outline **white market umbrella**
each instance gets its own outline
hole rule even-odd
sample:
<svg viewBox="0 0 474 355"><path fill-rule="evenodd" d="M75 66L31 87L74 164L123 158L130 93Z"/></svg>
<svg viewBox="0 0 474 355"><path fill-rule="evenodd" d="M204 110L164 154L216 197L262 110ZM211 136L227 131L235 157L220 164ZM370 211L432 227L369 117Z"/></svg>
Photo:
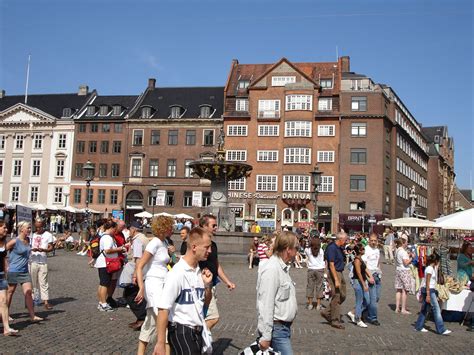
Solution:
<svg viewBox="0 0 474 355"><path fill-rule="evenodd" d="M58 211L58 208L55 206L51 205L47 205L45 206L47 210L56 211Z"/></svg>
<svg viewBox="0 0 474 355"><path fill-rule="evenodd" d="M135 217L144 218L151 218L153 215L150 213L146 211L143 211L134 215Z"/></svg>
<svg viewBox="0 0 474 355"><path fill-rule="evenodd" d="M154 216L161 216L170 217L174 217L173 215L166 212L162 212L154 214Z"/></svg>
<svg viewBox="0 0 474 355"><path fill-rule="evenodd" d="M47 207L42 204L36 204L31 207L31 208L35 210L42 211L47 209Z"/></svg>
<svg viewBox="0 0 474 355"><path fill-rule="evenodd" d="M436 219L435 226L436 227L444 229L457 230L474 230L474 208L466 210L452 214Z"/></svg>
<svg viewBox="0 0 474 355"><path fill-rule="evenodd" d="M378 224L381 225L390 225L394 227L421 227L425 228L434 227L435 223L431 221L427 220L420 219L412 217L408 217L404 218L401 218L389 220L379 221Z"/></svg>
<svg viewBox="0 0 474 355"><path fill-rule="evenodd" d="M79 213L82 211L72 206L68 206L60 209L63 211L64 211L72 213Z"/></svg>
<svg viewBox="0 0 474 355"><path fill-rule="evenodd" d="M184 213L182 213L174 215L175 218L182 219L192 219L193 217L188 215Z"/></svg>

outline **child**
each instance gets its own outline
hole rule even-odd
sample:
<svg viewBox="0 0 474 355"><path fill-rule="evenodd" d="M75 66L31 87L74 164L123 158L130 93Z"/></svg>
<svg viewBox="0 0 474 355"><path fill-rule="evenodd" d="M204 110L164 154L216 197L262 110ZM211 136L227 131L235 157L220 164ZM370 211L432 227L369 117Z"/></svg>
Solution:
<svg viewBox="0 0 474 355"><path fill-rule="evenodd" d="M441 310L437 298L438 292L435 288L437 284L437 276L440 257L437 253L432 253L428 258L427 266L425 270L425 276L422 281L420 288L421 288L422 306L418 319L415 325L415 331L428 332L428 330L424 328L426 317L431 308L433 311L433 316L435 323L437 334L447 335L451 333L451 331L445 328L441 314Z"/></svg>

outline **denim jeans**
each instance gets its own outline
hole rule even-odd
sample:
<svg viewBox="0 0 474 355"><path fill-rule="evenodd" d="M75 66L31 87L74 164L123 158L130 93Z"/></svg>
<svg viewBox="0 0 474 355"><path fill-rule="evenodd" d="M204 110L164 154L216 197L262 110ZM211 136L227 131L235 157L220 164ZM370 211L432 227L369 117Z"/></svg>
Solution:
<svg viewBox="0 0 474 355"><path fill-rule="evenodd" d="M293 352L291 344L291 327L290 323L274 323L273 326L272 335L271 346L275 351L279 351L283 355L293 355Z"/></svg>
<svg viewBox="0 0 474 355"><path fill-rule="evenodd" d="M426 317L431 308L432 312L433 310L433 315L435 323L437 333L442 334L446 330L441 314L441 310L438 303L437 295L437 291L434 289L429 289L430 295L430 303L426 303L426 298L427 292L426 288L422 288L421 291L422 301L422 305L417 322L416 321L415 329L419 331L423 328L425 323Z"/></svg>
<svg viewBox="0 0 474 355"><path fill-rule="evenodd" d="M379 302L382 287L380 278L377 273L374 273L373 275L375 283L373 284L369 284L369 292L370 300L368 306L368 313L367 317L369 321L374 321L378 319L377 312L378 300Z"/></svg>
<svg viewBox="0 0 474 355"><path fill-rule="evenodd" d="M361 318L362 313L363 311L368 305L370 301L369 292L364 291L362 286L358 280L351 280L351 283L355 293L355 314L356 322L358 322Z"/></svg>

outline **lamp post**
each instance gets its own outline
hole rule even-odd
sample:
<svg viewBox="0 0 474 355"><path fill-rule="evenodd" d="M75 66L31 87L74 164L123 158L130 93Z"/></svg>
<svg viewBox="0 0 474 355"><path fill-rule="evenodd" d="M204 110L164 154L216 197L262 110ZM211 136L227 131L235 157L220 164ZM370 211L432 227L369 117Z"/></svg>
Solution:
<svg viewBox="0 0 474 355"><path fill-rule="evenodd" d="M90 223L89 202L93 201L89 201L89 197L90 185L93 178L95 167L92 163L88 160L84 166L83 165L83 170L85 174L86 190L86 216L87 226L91 225L90 224Z"/></svg>
<svg viewBox="0 0 474 355"><path fill-rule="evenodd" d="M317 163L316 165L313 170L313 171L310 172L311 176L312 183L313 189L313 208L314 206L313 215L313 228L311 232L311 236L314 237L318 235L317 223L318 219L318 210L317 205L318 189L321 183L321 177L322 173L318 168Z"/></svg>
<svg viewBox="0 0 474 355"><path fill-rule="evenodd" d="M151 190L151 194L152 212L152 220L154 216L154 209L156 204L157 190L157 185L155 184L153 184L153 188Z"/></svg>

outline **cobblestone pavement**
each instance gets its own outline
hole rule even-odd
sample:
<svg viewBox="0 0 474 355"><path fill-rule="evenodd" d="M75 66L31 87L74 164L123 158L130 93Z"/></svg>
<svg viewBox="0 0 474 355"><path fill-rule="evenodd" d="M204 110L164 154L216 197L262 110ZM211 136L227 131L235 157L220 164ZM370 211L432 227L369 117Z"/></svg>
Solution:
<svg viewBox="0 0 474 355"><path fill-rule="evenodd" d="M36 308L38 315L47 319L41 324L29 324L19 288L15 293L11 311L14 321L11 326L20 330L22 336L18 338L0 336L0 353L100 353L135 354L138 334L127 327L128 323L134 321L132 313L127 308L121 308L111 314L97 311L96 291L98 280L97 272L87 266L87 258L62 250L49 260L50 280L50 296L54 309L48 312L41 307ZM292 340L295 353L300 354L331 353L386 353L390 352L405 353L442 353L449 354L472 353L473 336L457 323L448 323L448 328L454 331L450 336L442 336L432 333L416 333L413 328L419 304L412 295L409 299L409 308L414 314L405 316L393 312L395 296L393 288L394 266L383 265L384 285L379 311L380 327L370 326L366 329L356 327L345 318L346 329L342 331L331 328L321 317L317 310L305 310L306 269L292 269L291 274L296 283L299 312L292 328ZM218 286L218 302L221 320L213 331L215 354L235 354L254 340L256 327L255 300L256 269L250 270L241 262L222 256L221 261L228 275L237 285L237 289L231 292L223 286ZM347 299L342 308L346 313L354 306L354 295L349 284ZM429 320L427 328L434 330L434 324ZM121 290L114 295L118 297Z"/></svg>

